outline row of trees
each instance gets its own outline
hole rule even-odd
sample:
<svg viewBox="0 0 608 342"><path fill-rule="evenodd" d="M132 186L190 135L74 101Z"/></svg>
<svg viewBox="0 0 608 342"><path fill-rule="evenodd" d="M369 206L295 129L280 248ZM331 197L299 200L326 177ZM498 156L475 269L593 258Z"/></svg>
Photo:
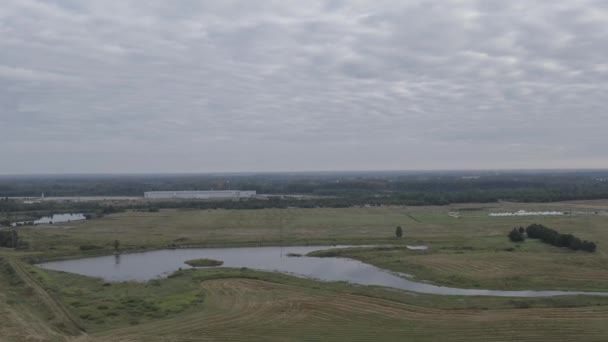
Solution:
<svg viewBox="0 0 608 342"><path fill-rule="evenodd" d="M596 244L593 242L581 239L571 234L562 234L555 230L540 224L530 224L524 231L524 227L513 228L508 235L509 239L514 242L520 242L525 240L525 237L539 239L544 242L559 247L566 247L575 250L581 250L589 252L595 252L597 248Z"/></svg>
<svg viewBox="0 0 608 342"><path fill-rule="evenodd" d="M594 242L583 240L571 234L561 234L555 230L544 226L540 224L532 224L526 228L526 233L529 238L536 238L546 243L561 247L567 247L574 250L582 250L590 252L594 252L597 247Z"/></svg>

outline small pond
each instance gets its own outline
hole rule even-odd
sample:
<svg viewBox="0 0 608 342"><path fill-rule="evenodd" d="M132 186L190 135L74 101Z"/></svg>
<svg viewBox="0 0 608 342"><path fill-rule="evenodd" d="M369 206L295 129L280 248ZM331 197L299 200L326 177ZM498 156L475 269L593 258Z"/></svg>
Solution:
<svg viewBox="0 0 608 342"><path fill-rule="evenodd" d="M608 296L608 292L552 291L509 291L453 288L433 285L406 279L407 275L393 273L359 261L345 258L328 258L306 257L307 253L318 250L349 246L295 246L291 247L253 247L231 248L200 248L163 250L79 259L44 263L36 266L46 269L69 272L94 277L98 277L110 282L131 281L144 281L167 276L180 268L186 269L191 267L185 264L186 260L204 258L224 261L223 267L239 268L244 267L258 270L278 272L325 281L343 281L363 285L375 285L428 294L474 296L533 297L582 294ZM409 246L410 249L421 249L421 246ZM288 257L299 253L303 257Z"/></svg>
<svg viewBox="0 0 608 342"><path fill-rule="evenodd" d="M86 218L84 214L80 213L69 213L67 214L55 214L51 216L45 216L33 221L28 221L18 222L11 224L14 226L22 225L26 225L31 222L35 225L44 224L48 224L61 223L81 220L85 220Z"/></svg>

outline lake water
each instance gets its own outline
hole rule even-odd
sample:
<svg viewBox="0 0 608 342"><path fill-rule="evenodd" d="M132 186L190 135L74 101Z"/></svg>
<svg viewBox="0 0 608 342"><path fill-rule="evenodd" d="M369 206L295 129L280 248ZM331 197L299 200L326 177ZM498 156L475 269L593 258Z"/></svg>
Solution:
<svg viewBox="0 0 608 342"><path fill-rule="evenodd" d="M46 269L69 272L94 277L98 277L110 282L131 281L146 281L167 276L180 268L186 269L191 268L183 262L191 259L206 258L224 261L223 267L239 268L244 267L258 270L278 272L325 281L343 281L363 285L375 285L428 294L474 296L533 297L585 294L589 295L608 296L608 292L552 291L508 291L473 289L462 289L432 285L407 279L403 276L355 260L344 258L291 257L286 254L306 254L313 251L347 246L296 246L292 247L254 247L232 248L202 248L161 250L146 252L88 258L44 263L36 266ZM416 248L421 246L409 246Z"/></svg>
<svg viewBox="0 0 608 342"><path fill-rule="evenodd" d="M57 214L50 216L45 216L33 221L33 225L46 224L50 224L68 222L80 220L84 220L87 218L81 213L70 213L68 214ZM25 221L23 222L17 222L12 224L13 226L26 224L29 223Z"/></svg>
<svg viewBox="0 0 608 342"><path fill-rule="evenodd" d="M56 214L52 216L46 216L34 221L34 224L43 224L58 223L74 221L80 220L84 220L87 218L83 215L85 214L77 213L79 214Z"/></svg>

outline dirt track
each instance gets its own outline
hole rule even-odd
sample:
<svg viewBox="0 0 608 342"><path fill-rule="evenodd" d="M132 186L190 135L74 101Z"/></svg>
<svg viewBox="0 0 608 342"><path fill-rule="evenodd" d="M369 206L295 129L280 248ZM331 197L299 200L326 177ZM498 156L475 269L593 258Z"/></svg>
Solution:
<svg viewBox="0 0 608 342"><path fill-rule="evenodd" d="M77 335L85 332L84 330L80 325L71 315L61 302L56 300L46 292L24 267L21 261L19 261L13 258L7 258L9 264L14 269L16 273L35 294L45 308L50 311L53 317L51 321L57 326L59 324L63 327L61 330L70 334Z"/></svg>

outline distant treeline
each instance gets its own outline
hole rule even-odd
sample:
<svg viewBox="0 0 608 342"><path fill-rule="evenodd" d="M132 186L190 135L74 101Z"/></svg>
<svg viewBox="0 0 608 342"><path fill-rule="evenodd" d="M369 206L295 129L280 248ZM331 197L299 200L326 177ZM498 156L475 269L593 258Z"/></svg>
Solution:
<svg viewBox="0 0 608 342"><path fill-rule="evenodd" d="M440 205L471 202L486 203L500 200L526 202L547 202L583 199L608 199L608 182L602 180L608 179L608 171L550 172L464 172L370 173L275 174L184 175L78 176L42 176L18 177L0 176L0 197L23 196L75 196L142 196L145 191L202 190L254 190L261 194L301 194L324 198L301 200L285 198L275 202L265 201L232 202L217 204L202 204L197 200L193 207L249 208L294 206L303 207L341 207L357 205ZM31 210L46 210L48 204L30 204ZM188 201L170 206L185 205Z"/></svg>
<svg viewBox="0 0 608 342"><path fill-rule="evenodd" d="M405 205L415 206L428 205L443 205L451 203L486 202L493 202L498 199L462 194L435 195L420 193L403 193L399 194L371 195L345 194L341 197L320 197L299 199L288 197L283 198L277 197L266 199L218 200L211 201L207 200L186 200L144 201L115 201L111 208L107 203L94 201L88 202L68 202L44 201L37 203L25 204L17 200L0 199L0 213L29 212L32 219L37 217L55 213L75 212L105 214L111 213L115 210L132 209L192 208L199 209L255 209L296 207L301 208L342 208L360 206Z"/></svg>
<svg viewBox="0 0 608 342"><path fill-rule="evenodd" d="M575 250L582 250L594 253L597 247L594 242L583 240L571 234L562 234L555 230L540 224L530 224L525 230L525 236L524 234L524 230L521 226L519 229L515 228L508 234L511 241L517 242L524 241L526 237L535 239L539 239L545 243L560 247L566 247Z"/></svg>

